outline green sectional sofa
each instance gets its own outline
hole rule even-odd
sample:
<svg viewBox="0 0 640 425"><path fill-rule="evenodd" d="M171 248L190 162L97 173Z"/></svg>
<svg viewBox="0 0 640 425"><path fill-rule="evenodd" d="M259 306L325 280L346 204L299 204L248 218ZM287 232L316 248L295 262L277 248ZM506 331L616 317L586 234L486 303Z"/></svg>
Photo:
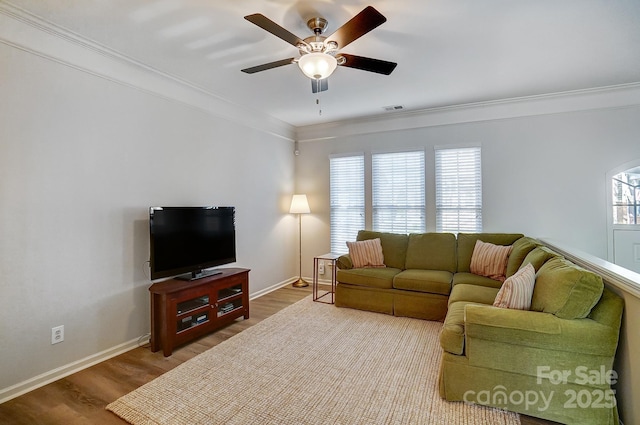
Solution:
<svg viewBox="0 0 640 425"><path fill-rule="evenodd" d="M470 263L475 244L478 239L498 245L510 245L522 238L523 234L459 234L457 238L453 233L396 234L362 230L358 234L357 241L380 238L384 257L385 268L353 268L351 259L348 254L340 257L338 261L336 296L336 306L347 307L396 315L431 320L444 320L448 309L448 301L452 286L461 283L465 283L496 288L500 288L501 282L470 273ZM533 244L533 240L525 238Z"/></svg>
<svg viewBox="0 0 640 425"><path fill-rule="evenodd" d="M444 321L439 341L443 350L439 386L441 396L447 400L482 404L568 424L593 425L615 425L619 424L613 385L618 377L612 369L618 342L624 300L604 286L601 277L573 264L534 239L521 234L487 233L468 234L430 233L404 235L362 230L356 240L380 239L386 268L354 268L349 254L338 258L337 282L335 304L339 306L423 319ZM530 310L522 310L494 307L493 303L504 282L470 272L474 248L478 240L496 245L511 246L504 277L508 279L530 263L535 270L535 281Z"/></svg>

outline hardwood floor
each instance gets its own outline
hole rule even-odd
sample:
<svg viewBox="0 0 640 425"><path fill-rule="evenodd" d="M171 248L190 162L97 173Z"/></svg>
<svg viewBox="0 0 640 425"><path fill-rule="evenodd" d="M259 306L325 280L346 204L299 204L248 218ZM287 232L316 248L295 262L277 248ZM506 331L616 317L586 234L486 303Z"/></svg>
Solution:
<svg viewBox="0 0 640 425"><path fill-rule="evenodd" d="M0 405L0 423L8 425L48 425L52 424L79 425L122 425L127 423L104 409L107 404L184 362L305 297L311 293L311 288L300 288L284 287L250 302L251 319L240 321L191 343L175 349L172 356L165 358L160 351L152 353L147 346L140 347L57 381ZM522 416L522 425L548 425L556 423Z"/></svg>

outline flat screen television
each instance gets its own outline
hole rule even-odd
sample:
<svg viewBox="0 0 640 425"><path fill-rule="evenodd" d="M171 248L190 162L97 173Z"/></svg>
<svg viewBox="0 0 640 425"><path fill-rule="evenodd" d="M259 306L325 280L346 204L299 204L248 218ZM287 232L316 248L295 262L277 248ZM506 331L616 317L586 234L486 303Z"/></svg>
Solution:
<svg viewBox="0 0 640 425"><path fill-rule="evenodd" d="M235 207L224 207L206 206L204 207L150 207L149 212L150 238L150 259L151 279L176 276L180 279L192 280L218 273L207 269L236 261L235 224Z"/></svg>

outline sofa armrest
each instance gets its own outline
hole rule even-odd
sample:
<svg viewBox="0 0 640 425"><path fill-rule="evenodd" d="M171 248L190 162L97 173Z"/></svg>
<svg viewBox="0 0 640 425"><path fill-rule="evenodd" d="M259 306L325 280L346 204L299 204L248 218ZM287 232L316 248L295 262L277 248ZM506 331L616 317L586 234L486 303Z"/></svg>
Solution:
<svg viewBox="0 0 640 425"><path fill-rule="evenodd" d="M614 356L617 346L619 330L602 324L590 319L562 319L548 313L510 309L499 308L491 306L468 304L465 309L465 332L467 338L474 338L522 346L611 357Z"/></svg>
<svg viewBox="0 0 640 425"><path fill-rule="evenodd" d="M352 260L349 255L350 254L345 254L343 255L342 255L337 259L336 264L339 269L351 269L353 268L353 264Z"/></svg>

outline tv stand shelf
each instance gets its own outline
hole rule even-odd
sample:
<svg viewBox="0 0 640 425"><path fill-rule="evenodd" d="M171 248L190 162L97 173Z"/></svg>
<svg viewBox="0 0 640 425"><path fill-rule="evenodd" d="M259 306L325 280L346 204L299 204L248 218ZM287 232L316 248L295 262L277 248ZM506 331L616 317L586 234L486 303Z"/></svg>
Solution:
<svg viewBox="0 0 640 425"><path fill-rule="evenodd" d="M249 319L248 269L234 268L218 269L221 273L190 281L175 279L154 283L149 289L151 296L151 349L154 353L162 348L164 356L170 356L174 348L229 324L241 317Z"/></svg>

